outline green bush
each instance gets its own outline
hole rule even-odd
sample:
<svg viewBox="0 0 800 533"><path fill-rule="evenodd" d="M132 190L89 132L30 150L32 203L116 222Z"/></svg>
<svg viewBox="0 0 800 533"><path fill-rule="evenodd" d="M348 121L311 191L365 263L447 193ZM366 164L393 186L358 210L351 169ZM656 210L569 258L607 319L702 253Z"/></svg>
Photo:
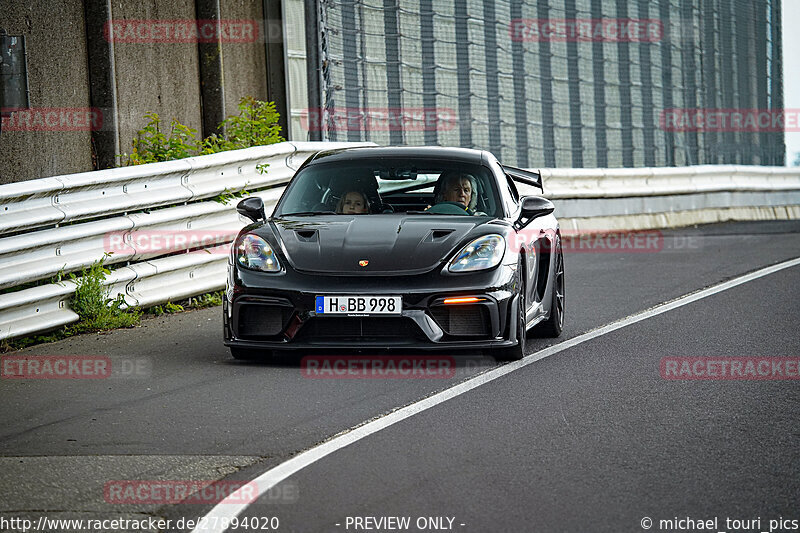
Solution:
<svg viewBox="0 0 800 533"><path fill-rule="evenodd" d="M147 113L144 117L149 119L148 124L137 133L137 137L133 141L133 151L127 158L126 165L133 165L180 159L195 155L202 149L202 143L196 139L197 131L186 126L173 119L170 124L170 129L168 134L161 132L161 119L157 113Z"/></svg>
<svg viewBox="0 0 800 533"><path fill-rule="evenodd" d="M69 306L79 315L79 321L47 334L33 335L11 340L0 340L0 353L22 349L33 345L57 341L81 333L101 331L124 327L132 327L139 323L142 311L137 308L122 308L125 304L124 297L120 295L113 299L109 298L109 290L103 282L110 271L103 265L109 254L105 254L102 258L78 274L70 273L68 277L76 283L76 290ZM59 283L64 276L63 269L56 276Z"/></svg>
<svg viewBox="0 0 800 533"><path fill-rule="evenodd" d="M220 126L224 131L224 138L213 134L203 141L203 154L207 154L230 150L273 144L284 141L280 134L281 128L278 122L280 115L276 110L274 102L259 101L251 97L243 97L238 104L239 115L228 117Z"/></svg>
<svg viewBox="0 0 800 533"><path fill-rule="evenodd" d="M141 312L138 308L123 309L125 302L122 294L113 299L109 298L109 288L105 286L104 281L110 271L103 265L108 253L103 258L93 263L88 270L84 270L80 277L70 274L71 278L76 281L76 290L71 303L71 308L80 316L80 321L76 324L68 327L70 334L104 330L125 327L131 327L139 323Z"/></svg>
<svg viewBox="0 0 800 533"><path fill-rule="evenodd" d="M229 116L220 126L224 135L214 134L202 140L198 140L197 131L172 119L167 132L162 131L162 121L157 113L148 113L144 115L148 121L147 125L139 131L132 143L133 148L131 154L119 155L121 165L133 165L180 159L197 155L202 155L262 145L274 144L285 140L280 136L281 128L278 123L280 116L276 110L274 102L264 102L251 97L243 97L238 104L239 115Z"/></svg>

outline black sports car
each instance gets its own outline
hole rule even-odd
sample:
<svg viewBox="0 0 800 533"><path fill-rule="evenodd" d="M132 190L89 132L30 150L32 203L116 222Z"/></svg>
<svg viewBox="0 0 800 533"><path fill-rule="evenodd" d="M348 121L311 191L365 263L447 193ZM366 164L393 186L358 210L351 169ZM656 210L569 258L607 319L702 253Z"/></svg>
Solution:
<svg viewBox="0 0 800 533"><path fill-rule="evenodd" d="M254 222L241 230L231 249L224 306L224 338L235 359L252 359L273 350L324 348L373 349L379 348L486 349L501 359L522 359L527 331L534 326L543 336L560 336L564 318L564 265L558 224L551 201L538 196L519 197L515 181L542 188L539 174L503 166L487 151L432 147L369 147L319 152L304 163L287 186L271 217L266 218L261 198L246 198L236 208Z"/></svg>

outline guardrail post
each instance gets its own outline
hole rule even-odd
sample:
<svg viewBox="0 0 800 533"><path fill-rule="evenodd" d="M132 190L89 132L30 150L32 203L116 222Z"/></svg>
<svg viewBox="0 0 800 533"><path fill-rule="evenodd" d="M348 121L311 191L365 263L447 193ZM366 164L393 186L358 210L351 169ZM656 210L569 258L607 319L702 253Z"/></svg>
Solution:
<svg viewBox="0 0 800 533"><path fill-rule="evenodd" d="M223 79L222 60L221 31L215 30L215 40L211 42L198 42L198 51L202 108L202 130L203 138L215 133L220 134L219 125L225 118L225 109ZM219 0L195 0L196 18L203 21L214 21L216 25L220 23L220 9Z"/></svg>
<svg viewBox="0 0 800 533"><path fill-rule="evenodd" d="M102 113L102 127L92 129L93 166L96 170L116 167L116 154L120 153L117 114L117 98L114 59L114 47L111 24L112 20L110 0L85 0L84 5L86 28L88 65L91 107Z"/></svg>

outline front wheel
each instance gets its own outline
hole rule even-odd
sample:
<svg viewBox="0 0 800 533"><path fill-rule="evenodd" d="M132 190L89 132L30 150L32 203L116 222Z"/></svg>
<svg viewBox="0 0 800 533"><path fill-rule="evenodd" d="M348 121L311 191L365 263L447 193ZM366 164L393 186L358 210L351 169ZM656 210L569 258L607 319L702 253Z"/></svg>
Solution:
<svg viewBox="0 0 800 533"><path fill-rule="evenodd" d="M517 327L517 345L508 348L504 348L499 351L497 358L498 360L511 361L521 360L525 355L525 347L527 335L527 317L526 300L525 296L526 292L525 275L522 263L518 269L520 276L520 291L517 297Z"/></svg>
<svg viewBox="0 0 800 533"><path fill-rule="evenodd" d="M559 240L554 272L550 316L547 320L537 327L537 332L543 336L555 338L560 336L563 330L565 306L565 291L564 268L563 251Z"/></svg>

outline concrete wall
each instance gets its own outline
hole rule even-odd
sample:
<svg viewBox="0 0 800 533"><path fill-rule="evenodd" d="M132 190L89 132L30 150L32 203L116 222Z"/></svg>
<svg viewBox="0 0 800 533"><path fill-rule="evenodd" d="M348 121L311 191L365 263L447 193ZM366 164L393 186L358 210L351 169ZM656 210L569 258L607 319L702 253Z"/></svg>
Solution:
<svg viewBox="0 0 800 533"><path fill-rule="evenodd" d="M40 0L36 2L10 1L4 0L0 6L0 26L11 35L25 35L28 58L28 72L31 108L35 111L45 108L89 108L89 100L83 4L81 0ZM92 169L90 131L8 131L5 127L0 137L0 184L20 181L54 175L74 173Z"/></svg>
<svg viewBox="0 0 800 533"><path fill-rule="evenodd" d="M197 131L197 136L202 137L203 109L199 55L197 42L121 42L115 39L113 55L117 108L100 110L105 114L117 113L116 135L121 153L130 153L136 133L146 125L145 112L159 113L166 128L173 118ZM32 108L91 108L90 97L84 3L80 0L0 0L0 26L11 35L25 34L27 41L30 102ZM93 158L91 133L88 127L81 131L4 131L0 135L0 184L93 170L97 164ZM245 95L264 100L268 97L265 41L270 35L263 25L263 0L220 0L220 19L255 21L259 29L257 37L247 42L225 42L221 44L224 116L236 114L238 101ZM114 21L145 21L192 20L196 18L196 0L154 0L116 1L111 2L111 16Z"/></svg>
<svg viewBox="0 0 800 533"><path fill-rule="evenodd" d="M144 113L157 112L167 127L172 118L196 130L200 136L202 123L199 78L198 50L196 43L165 43L115 43L114 50L117 88L120 150L124 153L130 153L136 132L146 124ZM135 2L112 2L112 16L114 20L178 20L195 19L194 0L142 0Z"/></svg>
<svg viewBox="0 0 800 533"><path fill-rule="evenodd" d="M265 100L267 96L265 53L265 32L261 22L263 18L263 6L260 1L244 0L220 0L220 16L222 20L251 20L259 22L259 34L255 42L231 42L222 44L223 64L223 85L226 116L237 114L237 106L241 98L245 96L252 96L260 100Z"/></svg>

